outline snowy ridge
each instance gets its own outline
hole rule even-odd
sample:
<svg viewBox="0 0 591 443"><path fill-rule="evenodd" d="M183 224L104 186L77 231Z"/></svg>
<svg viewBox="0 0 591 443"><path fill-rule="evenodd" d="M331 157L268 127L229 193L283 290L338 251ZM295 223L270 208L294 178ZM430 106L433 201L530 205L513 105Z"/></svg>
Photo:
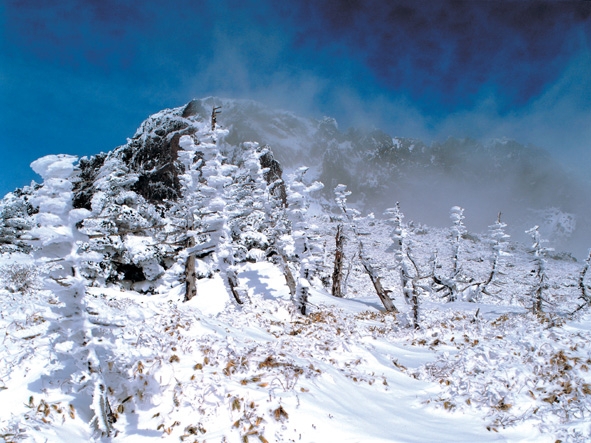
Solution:
<svg viewBox="0 0 591 443"><path fill-rule="evenodd" d="M126 145L85 160L63 155L43 157L32 164L44 181L8 195L2 202L2 244L0 288L0 354L0 403L12 406L0 412L0 436L6 441L147 441L252 442L329 441L358 442L589 441L591 404L591 288L588 274L591 258L582 264L545 246L538 226L528 230L533 246L514 241L501 214L492 214L489 231L472 232L470 207L446 207L447 227L436 228L405 220L405 204L392 201L384 217L365 216L353 206L359 184L334 186L316 181L334 172L326 162L345 170L379 152L384 165L393 148L405 155L433 157L436 148L382 134L340 133L334 120L312 121L250 103L209 98L157 113L145 121ZM310 168L295 164L284 170L276 158L304 152L308 140L307 154L312 161L328 145L322 160ZM358 151L354 144L361 139L380 150ZM269 132L267 141L248 137L248 133Z"/></svg>

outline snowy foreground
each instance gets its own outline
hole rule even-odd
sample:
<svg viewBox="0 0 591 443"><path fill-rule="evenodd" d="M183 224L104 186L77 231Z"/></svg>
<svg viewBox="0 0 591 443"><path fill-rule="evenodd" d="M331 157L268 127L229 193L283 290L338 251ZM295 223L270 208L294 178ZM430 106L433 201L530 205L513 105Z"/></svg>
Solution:
<svg viewBox="0 0 591 443"><path fill-rule="evenodd" d="M544 322L516 306L478 303L424 303L421 330L410 328L405 314L385 314L373 292L359 288L360 294L339 300L317 289L311 293L312 313L306 317L295 313L283 275L268 262L246 264L239 277L250 298L241 308L232 303L219 279L200 280L197 298L182 304L182 285L163 295L152 295L90 287L87 305L94 349L109 364L103 375L116 421L111 441L288 442L366 442L587 441L590 435L591 363L591 315L581 310L576 321L548 315ZM69 353L68 343L55 336L69 319L60 317L59 303L47 290L24 294L3 291L0 296L2 333L0 376L1 433L5 441L91 441L94 437L89 424L93 409L65 387L72 373L80 372ZM20 257L3 257L12 262Z"/></svg>

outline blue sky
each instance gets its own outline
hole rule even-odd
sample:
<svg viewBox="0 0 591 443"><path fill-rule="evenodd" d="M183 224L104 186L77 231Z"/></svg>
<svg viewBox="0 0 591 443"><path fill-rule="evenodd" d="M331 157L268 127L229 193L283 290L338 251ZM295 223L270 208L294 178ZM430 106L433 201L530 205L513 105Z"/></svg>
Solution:
<svg viewBox="0 0 591 443"><path fill-rule="evenodd" d="M40 0L0 0L0 150L0 194L38 179L28 165L42 155L57 153L87 155L110 150L126 141L145 117L163 108L180 106L193 98L212 95L253 99L312 117L335 116L343 129L349 126L377 126L394 135L417 137L429 141L450 136L509 137L546 148L582 176L591 167L591 1L497 0L394 0L386 1L326 0L289 2L236 0L194 1Z"/></svg>

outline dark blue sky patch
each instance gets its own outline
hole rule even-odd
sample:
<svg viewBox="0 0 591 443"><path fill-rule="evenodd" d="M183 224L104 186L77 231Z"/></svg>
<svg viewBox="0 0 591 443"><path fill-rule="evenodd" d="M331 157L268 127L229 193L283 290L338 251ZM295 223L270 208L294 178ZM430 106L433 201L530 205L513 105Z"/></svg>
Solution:
<svg viewBox="0 0 591 443"><path fill-rule="evenodd" d="M6 16L8 43L13 46L13 50L28 53L42 61L64 65L76 69L83 69L89 67L102 70L106 73L119 69L127 68L136 55L137 42L133 34L141 33L155 24L145 10L134 7L132 2L109 0L64 1L48 0L42 2L31 0L9 1Z"/></svg>
<svg viewBox="0 0 591 443"><path fill-rule="evenodd" d="M591 30L591 2L523 1L440 1L410 0L391 2L373 1L332 0L320 2L305 2L297 19L302 24L296 45L318 48L342 45L350 56L369 66L382 85L392 91L405 92L426 106L433 106L432 99L437 98L444 109L451 110L457 106L472 106L481 98L478 93L481 88L502 90L501 96L507 107L524 105L557 79L566 63L588 43ZM581 42L581 32L585 37Z"/></svg>

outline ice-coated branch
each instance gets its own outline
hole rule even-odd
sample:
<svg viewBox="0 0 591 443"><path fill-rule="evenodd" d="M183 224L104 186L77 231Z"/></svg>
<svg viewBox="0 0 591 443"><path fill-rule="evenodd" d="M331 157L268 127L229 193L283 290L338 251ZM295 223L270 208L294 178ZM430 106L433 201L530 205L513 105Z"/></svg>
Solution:
<svg viewBox="0 0 591 443"><path fill-rule="evenodd" d="M458 206L453 206L450 211L450 218L452 222L452 229L451 229L453 241L452 270L452 279L460 273L459 259L461 242L462 237L467 231L463 223L464 218L464 209ZM457 295L453 293L450 297L450 301L455 301Z"/></svg>

